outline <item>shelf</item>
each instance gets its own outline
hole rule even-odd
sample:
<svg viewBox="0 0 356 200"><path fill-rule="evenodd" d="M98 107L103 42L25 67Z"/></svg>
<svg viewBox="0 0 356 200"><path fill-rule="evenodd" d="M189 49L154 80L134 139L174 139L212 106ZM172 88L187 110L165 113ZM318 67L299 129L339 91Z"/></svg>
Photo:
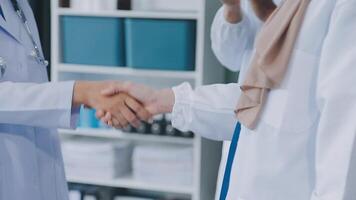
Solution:
<svg viewBox="0 0 356 200"><path fill-rule="evenodd" d="M85 184L103 186L111 187L124 188L134 189L141 190L145 190L161 192L170 193L189 195L191 195L193 191L192 192L192 187L184 186L178 186L163 184L154 184L145 182L137 181L130 177L125 177L112 180L107 180L96 177L90 178L79 177L69 176L71 177L67 177L67 181L73 183Z"/></svg>
<svg viewBox="0 0 356 200"><path fill-rule="evenodd" d="M58 15L73 16L83 16L104 17L111 17L132 18L148 18L169 19L194 19L192 20L198 19L198 12L191 12L185 11L187 12L179 11L181 12L173 11L136 11L114 10L107 10L87 11L75 9L67 8L62 8L58 9Z"/></svg>
<svg viewBox="0 0 356 200"><path fill-rule="evenodd" d="M121 10L109 10L85 11L78 8L59 8L59 0L51 0L51 60L53 61L51 73L53 81L76 80L112 80L131 81L146 84L158 88L172 87L182 82L188 82L195 87L210 83L218 83L224 81L224 69L213 54L209 39L210 26L217 10L221 7L220 1L215 0L211 1L203 0L199 0L199 6L197 11L188 11L184 12L174 11L145 11L133 10L129 11ZM65 16L92 17L131 19L129 18L145 19L191 20L196 23L195 67L194 71L143 70L130 68L125 66L117 67L82 65L63 63L62 52L61 48L63 43L61 35L62 29L62 24L61 17ZM214 199L214 195L218 166L220 162L221 143L205 140L198 136L191 138L180 138L166 136L144 135L125 133L116 130L96 129L89 129L67 130L59 129L61 139L81 137L92 137L99 140L103 138L110 140L117 140L132 141L132 143L162 145L173 145L188 146L193 148L193 184L176 186L172 185L138 181L131 176L106 180L102 177L90 176L79 176L79 174L68 174L67 180L73 183L103 186L126 189L136 191L162 193L162 197L169 197L182 199L199 200Z"/></svg>
<svg viewBox="0 0 356 200"><path fill-rule="evenodd" d="M147 70L135 69L127 67L113 67L91 66L86 65L64 64L60 64L58 67L58 71L61 72L77 73L90 74L116 75L121 75L137 77L142 77L165 78L174 78L178 79L191 80L196 78L196 72L194 71L173 71L165 70L167 71L161 70Z"/></svg>
<svg viewBox="0 0 356 200"><path fill-rule="evenodd" d="M60 134L76 136L98 137L104 138L115 139L122 139L138 141L152 142L159 143L167 143L185 145L193 145L194 139L194 138L173 137L171 136L162 136L150 135L134 133L125 133L119 130L107 129L84 129L80 128L76 130L60 129L59 130Z"/></svg>

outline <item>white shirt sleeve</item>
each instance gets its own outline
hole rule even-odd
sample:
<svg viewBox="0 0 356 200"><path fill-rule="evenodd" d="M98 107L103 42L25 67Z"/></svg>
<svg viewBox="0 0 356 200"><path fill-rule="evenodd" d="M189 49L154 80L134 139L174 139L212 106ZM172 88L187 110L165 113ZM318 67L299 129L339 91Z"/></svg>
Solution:
<svg viewBox="0 0 356 200"><path fill-rule="evenodd" d="M222 7L219 9L214 19L211 30L211 34L212 48L216 56L221 63L226 67L233 71L237 71L240 70L243 60L244 54L248 51L252 51L256 34L262 23L255 15L251 8L250 4L246 1L242 1L241 5L243 13L243 17L242 21L236 24L232 24L226 21L224 14L224 8Z"/></svg>
<svg viewBox="0 0 356 200"><path fill-rule="evenodd" d="M351 196L350 192L354 191L356 180L350 177L356 170L356 166L354 162L356 154L355 150L356 122L356 91L354 87L356 79L356 47L355 43L356 23L356 0L342 0L336 5L335 10L332 16L328 34L325 40L322 52L319 70L317 91L318 101L321 116L317 133L316 160L316 176L315 187L311 200L349 200L356 198Z"/></svg>
<svg viewBox="0 0 356 200"><path fill-rule="evenodd" d="M80 110L73 108L72 110L72 99L74 82L46 83L39 84L35 83L25 83L3 82L0 85L0 123L7 124L33 126L47 128L75 128L77 116Z"/></svg>
<svg viewBox="0 0 356 200"><path fill-rule="evenodd" d="M240 93L240 89L237 83L227 84L218 84L205 86L201 86L193 90L191 86L187 83L182 84L173 88L175 96L175 103L172 114L172 123L174 127L182 131L192 131L195 133L207 138L217 140L231 140L235 126L237 122L234 112Z"/></svg>

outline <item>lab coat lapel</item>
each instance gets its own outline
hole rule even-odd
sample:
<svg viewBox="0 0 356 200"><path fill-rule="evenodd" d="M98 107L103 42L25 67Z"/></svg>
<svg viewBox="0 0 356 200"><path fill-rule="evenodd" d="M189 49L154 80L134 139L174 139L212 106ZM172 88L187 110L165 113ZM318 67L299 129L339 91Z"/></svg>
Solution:
<svg viewBox="0 0 356 200"><path fill-rule="evenodd" d="M1 0L0 3L1 8L2 8L5 19L2 17L0 17L0 27L2 27L4 31L5 31L16 40L20 43L21 42L20 35L20 27L19 20L10 1L8 0L4 0L6 1Z"/></svg>
<svg viewBox="0 0 356 200"><path fill-rule="evenodd" d="M19 3L27 19L29 27L32 33L32 35L37 45L40 50L41 56L44 56L43 53L40 39L38 29L34 15L30 6L27 1L19 1ZM22 37L23 42L23 46L26 43ZM31 48L33 47L31 43Z"/></svg>
<svg viewBox="0 0 356 200"><path fill-rule="evenodd" d="M3 19L5 19L1 5L0 6L0 14Z"/></svg>

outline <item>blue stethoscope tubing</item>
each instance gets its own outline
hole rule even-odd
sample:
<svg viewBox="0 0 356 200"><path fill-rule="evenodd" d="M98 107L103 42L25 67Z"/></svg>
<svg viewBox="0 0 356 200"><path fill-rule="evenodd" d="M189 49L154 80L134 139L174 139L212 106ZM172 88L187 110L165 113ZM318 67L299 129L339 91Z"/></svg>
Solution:
<svg viewBox="0 0 356 200"><path fill-rule="evenodd" d="M229 190L230 180L231 176L231 172L235 156L237 150L241 127L240 123L237 123L235 128L232 140L230 146L227 161L224 174L222 185L220 193L220 197L219 200L226 200L227 195Z"/></svg>

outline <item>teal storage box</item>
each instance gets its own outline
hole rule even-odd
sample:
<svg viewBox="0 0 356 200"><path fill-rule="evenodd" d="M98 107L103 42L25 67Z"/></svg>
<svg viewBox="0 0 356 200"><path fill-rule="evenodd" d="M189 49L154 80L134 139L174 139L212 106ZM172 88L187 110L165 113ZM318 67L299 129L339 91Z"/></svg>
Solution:
<svg viewBox="0 0 356 200"><path fill-rule="evenodd" d="M126 57L127 65L134 68L145 69L172 70L194 70L195 66L196 31L196 21L192 20L173 20L151 19L126 19L125 22Z"/></svg>
<svg viewBox="0 0 356 200"><path fill-rule="evenodd" d="M61 27L62 55L62 62L66 63L92 65L115 66L125 66L124 39L123 20L118 18L94 17L64 16L60 18Z"/></svg>
<svg viewBox="0 0 356 200"><path fill-rule="evenodd" d="M99 122L96 117L96 111L94 109L84 108L84 106L82 106L80 110L80 114L78 127L83 128L98 128L99 126Z"/></svg>

